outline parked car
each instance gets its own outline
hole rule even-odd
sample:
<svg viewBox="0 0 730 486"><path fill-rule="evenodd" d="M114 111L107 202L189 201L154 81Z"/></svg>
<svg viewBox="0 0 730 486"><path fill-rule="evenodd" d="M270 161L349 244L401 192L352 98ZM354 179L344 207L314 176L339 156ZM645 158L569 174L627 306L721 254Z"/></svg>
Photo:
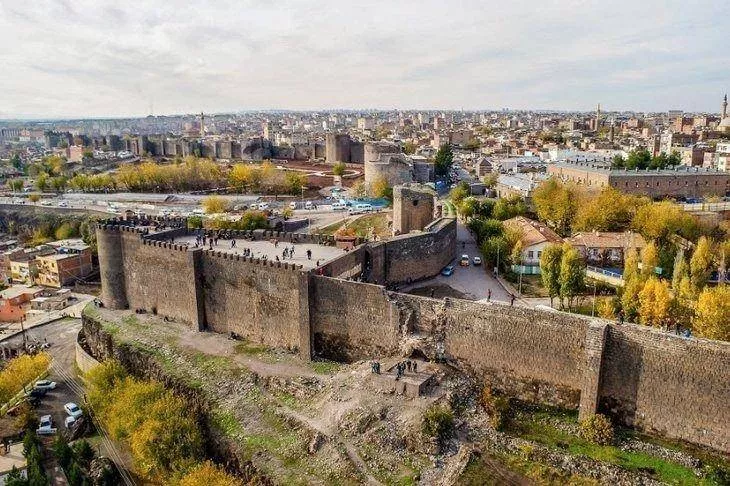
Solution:
<svg viewBox="0 0 730 486"><path fill-rule="evenodd" d="M26 393L25 396L27 398L34 398L39 399L43 397L47 394L47 390L43 389L33 388L33 389Z"/></svg>
<svg viewBox="0 0 730 486"><path fill-rule="evenodd" d="M469 266L470 262L470 259L468 255L464 254L460 257L459 264L461 266Z"/></svg>
<svg viewBox="0 0 730 486"><path fill-rule="evenodd" d="M294 201L293 201L289 203L289 208L293 210L296 210L297 208L297 203Z"/></svg>
<svg viewBox="0 0 730 486"><path fill-rule="evenodd" d="M475 266L478 266L482 264L482 260L481 257L477 256L475 256L472 261Z"/></svg>
<svg viewBox="0 0 730 486"><path fill-rule="evenodd" d="M77 418L82 415L83 415L83 411L74 403L73 402L69 402L64 405L64 410L68 415L72 417Z"/></svg>
<svg viewBox="0 0 730 486"><path fill-rule="evenodd" d="M53 423L51 415L45 415L41 416L38 429L35 432L39 435L49 435L57 433L57 429L53 427Z"/></svg>
<svg viewBox="0 0 730 486"><path fill-rule="evenodd" d="M55 382L48 380L40 380L35 383L34 388L39 389L50 390L55 389L57 385L56 382Z"/></svg>
<svg viewBox="0 0 730 486"><path fill-rule="evenodd" d="M64 421L64 424L65 428L69 429L73 427L73 426L76 422L76 417L71 416L67 416Z"/></svg>
<svg viewBox="0 0 730 486"><path fill-rule="evenodd" d="M441 272L442 275L447 277L452 275L454 271L454 266L452 265L448 265L450 266L446 266Z"/></svg>
<svg viewBox="0 0 730 486"><path fill-rule="evenodd" d="M306 201L304 207L306 210L310 210L313 209L314 206L312 202L310 201Z"/></svg>
<svg viewBox="0 0 730 486"><path fill-rule="evenodd" d="M331 208L332 208L333 211L342 211L347 209L345 204L344 203L336 202L337 203L333 203Z"/></svg>
<svg viewBox="0 0 730 486"><path fill-rule="evenodd" d="M258 210L262 211L264 210L268 210L270 207L269 203L265 203L259 203L258 206Z"/></svg>

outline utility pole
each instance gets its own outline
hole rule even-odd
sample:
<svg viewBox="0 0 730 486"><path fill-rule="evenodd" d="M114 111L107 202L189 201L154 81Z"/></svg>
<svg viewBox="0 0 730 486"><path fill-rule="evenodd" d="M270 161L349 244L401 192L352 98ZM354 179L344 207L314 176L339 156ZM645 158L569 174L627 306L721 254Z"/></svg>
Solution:
<svg viewBox="0 0 730 486"><path fill-rule="evenodd" d="M26 353L28 351L27 344L27 339L25 331L24 324L25 316L22 316L20 320L21 332L22 339L23 343L23 348Z"/></svg>
<svg viewBox="0 0 730 486"><path fill-rule="evenodd" d="M597 282L594 281L594 289L592 306L592 310L591 317L594 317L595 315L596 300L597 288Z"/></svg>

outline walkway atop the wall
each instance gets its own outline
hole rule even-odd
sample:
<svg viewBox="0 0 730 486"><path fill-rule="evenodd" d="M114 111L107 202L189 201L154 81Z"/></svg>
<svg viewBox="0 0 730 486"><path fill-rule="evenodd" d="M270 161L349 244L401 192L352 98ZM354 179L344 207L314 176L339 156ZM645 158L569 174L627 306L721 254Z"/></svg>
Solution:
<svg viewBox="0 0 730 486"><path fill-rule="evenodd" d="M344 253L344 250L331 246L320 245L313 243L288 243L281 241L275 246L274 239L266 240L249 240L241 238L237 239L219 239L217 245L213 245L212 250L232 254L237 254L243 256L246 249L251 251L251 256L255 258L262 258L266 256L269 261L276 261L276 257L283 262L302 265L304 269L316 268L317 260L321 265ZM190 248L195 248L196 240L194 234L182 237L175 238L175 244L188 244ZM294 255L284 259L283 254L284 250L294 248ZM205 249L210 249L210 246L206 240L206 245L199 247ZM311 260L307 254L307 250L311 250ZM235 247L232 247L232 241L235 241Z"/></svg>

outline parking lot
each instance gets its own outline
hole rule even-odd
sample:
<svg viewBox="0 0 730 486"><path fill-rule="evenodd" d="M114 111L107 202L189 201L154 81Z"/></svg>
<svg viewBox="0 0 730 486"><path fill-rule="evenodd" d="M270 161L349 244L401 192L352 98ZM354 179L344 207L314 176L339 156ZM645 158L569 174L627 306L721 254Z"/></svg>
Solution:
<svg viewBox="0 0 730 486"><path fill-rule="evenodd" d="M476 300L487 299L490 288L492 293L491 300L495 301L510 302L510 295L492 275L492 269L484 264L476 266L473 263L473 258L481 255L474 239L468 230L462 223L457 222L457 256L451 263L454 267L453 275L449 276L439 275L431 279L419 282L403 289L405 291L430 286L438 286L447 285L463 295L465 299ZM462 254L468 255L470 262L469 266L459 266L459 260Z"/></svg>

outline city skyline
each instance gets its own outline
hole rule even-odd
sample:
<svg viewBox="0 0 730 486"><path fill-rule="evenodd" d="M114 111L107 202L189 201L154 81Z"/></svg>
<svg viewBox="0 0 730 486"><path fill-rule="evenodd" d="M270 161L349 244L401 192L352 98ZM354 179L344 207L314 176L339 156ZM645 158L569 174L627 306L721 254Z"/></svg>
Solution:
<svg viewBox="0 0 730 486"><path fill-rule="evenodd" d="M599 100L606 111L665 111L671 109L718 113L717 101L727 90L727 67L730 63L719 18L726 18L730 7L710 1L697 4L651 2L606 4L572 1L532 7L527 4L470 3L457 9L437 2L389 4L374 1L363 7L325 2L277 2L276 6L255 1L210 5L200 2L181 7L128 4L124 10L109 2L40 1L25 4L6 0L0 2L0 37L8 47L0 56L9 76L0 77L0 118L113 118L200 112L224 113L259 110L406 109L480 110L489 109L591 111Z"/></svg>

